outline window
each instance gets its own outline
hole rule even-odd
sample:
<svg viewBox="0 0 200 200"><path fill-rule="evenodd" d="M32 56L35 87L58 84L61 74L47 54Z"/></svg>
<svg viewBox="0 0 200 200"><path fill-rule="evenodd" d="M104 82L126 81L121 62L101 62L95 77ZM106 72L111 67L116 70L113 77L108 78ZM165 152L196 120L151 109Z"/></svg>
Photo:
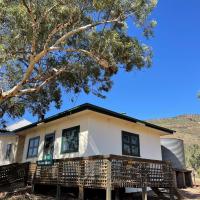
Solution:
<svg viewBox="0 0 200 200"><path fill-rule="evenodd" d="M39 145L40 137L34 137L36 138L31 138L29 141L28 151L27 154L27 158L37 157L38 153L38 149Z"/></svg>
<svg viewBox="0 0 200 200"><path fill-rule="evenodd" d="M79 150L79 138L80 126L75 126L77 127L73 127L68 129L64 129L62 133L62 142L61 153L67 153L78 152Z"/></svg>
<svg viewBox="0 0 200 200"><path fill-rule="evenodd" d="M138 156L139 158L140 154L139 139L139 135L122 131L122 153L123 155Z"/></svg>
<svg viewBox="0 0 200 200"><path fill-rule="evenodd" d="M7 144L6 148L6 152L5 159L8 159L9 160L11 156L12 148L12 144Z"/></svg>

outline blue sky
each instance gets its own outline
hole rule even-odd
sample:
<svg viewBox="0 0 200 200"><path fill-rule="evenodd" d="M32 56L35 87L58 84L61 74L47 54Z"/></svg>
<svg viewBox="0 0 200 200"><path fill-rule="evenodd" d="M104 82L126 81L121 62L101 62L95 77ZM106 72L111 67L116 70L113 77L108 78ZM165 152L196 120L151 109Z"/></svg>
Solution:
<svg viewBox="0 0 200 200"><path fill-rule="evenodd" d="M73 103L69 100L71 96L65 95L63 99L63 105L61 109L57 110L52 107L50 112L47 113L47 116L52 115L64 110L83 103L88 102L120 112L126 112L128 115L142 119L162 118L174 116L187 113L200 113L200 101L197 97L197 94L200 89L200 4L200 0L160 0L157 7L151 16L152 19L156 19L158 24L155 30L155 37L149 41L146 41L153 47L154 53L153 64L151 68L139 71L135 71L128 73L123 72L114 77L114 85L112 89L107 95L107 99L100 99L92 95L80 94ZM26 113L24 117L32 121L37 120L28 113ZM131 26L129 32L134 36L135 31Z"/></svg>

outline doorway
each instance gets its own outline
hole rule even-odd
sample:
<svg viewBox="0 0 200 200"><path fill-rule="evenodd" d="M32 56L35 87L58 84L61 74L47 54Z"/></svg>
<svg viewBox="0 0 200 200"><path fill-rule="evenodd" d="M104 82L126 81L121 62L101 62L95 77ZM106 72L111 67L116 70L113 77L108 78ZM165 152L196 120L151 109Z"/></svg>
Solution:
<svg viewBox="0 0 200 200"><path fill-rule="evenodd" d="M54 149L55 133L53 133L45 135L44 148L43 155L43 159L46 160L52 160L53 158Z"/></svg>

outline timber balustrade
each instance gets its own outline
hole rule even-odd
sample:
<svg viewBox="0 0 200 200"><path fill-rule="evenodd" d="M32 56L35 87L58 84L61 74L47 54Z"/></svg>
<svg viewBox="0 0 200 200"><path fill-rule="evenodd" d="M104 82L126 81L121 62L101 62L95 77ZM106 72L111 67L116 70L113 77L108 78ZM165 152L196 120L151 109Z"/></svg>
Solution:
<svg viewBox="0 0 200 200"><path fill-rule="evenodd" d="M146 187L151 187L170 188L175 187L173 172L170 162L136 158L125 156L110 155L108 156L96 156L77 158L70 158L64 159L54 160L53 165L46 166L44 165L30 164L29 171L29 183L32 179L34 184L41 184L56 185L70 187L77 186L77 187L113 189L115 188L130 187L137 187L141 188Z"/></svg>
<svg viewBox="0 0 200 200"><path fill-rule="evenodd" d="M29 163L23 163L21 164L17 163L16 163L8 165L0 166L0 187L6 185L13 185L19 183L21 183L26 184L28 177L29 167Z"/></svg>

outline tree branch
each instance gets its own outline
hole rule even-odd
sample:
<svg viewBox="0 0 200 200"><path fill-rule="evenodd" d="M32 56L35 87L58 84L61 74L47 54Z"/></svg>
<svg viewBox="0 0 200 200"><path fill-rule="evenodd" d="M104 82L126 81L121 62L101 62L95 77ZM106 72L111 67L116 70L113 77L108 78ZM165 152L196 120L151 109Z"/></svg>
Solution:
<svg viewBox="0 0 200 200"><path fill-rule="evenodd" d="M55 44L51 46L54 47L55 47L62 43L63 41L78 33L82 32L86 30L102 24L109 23L118 22L120 21L120 17L117 18L109 20L107 20L99 22L93 24L89 24L78 28L69 32L68 32L65 34L54 43Z"/></svg>
<svg viewBox="0 0 200 200"><path fill-rule="evenodd" d="M24 5L27 10L27 11L29 14L32 20L32 26L33 34L32 38L31 53L32 54L30 58L31 59L33 59L33 55L35 54L36 48L36 41L37 29L37 25L38 25L36 21L36 17L34 17L32 10L32 8L27 5L26 0L22 0L23 5Z"/></svg>
<svg viewBox="0 0 200 200"><path fill-rule="evenodd" d="M70 25L72 22L70 18L70 21L65 23L66 24L60 24L53 29L49 35L45 43L44 48L45 49L49 48L48 47L48 45L52 38L56 33Z"/></svg>
<svg viewBox="0 0 200 200"><path fill-rule="evenodd" d="M101 58L96 55L94 55L96 54L92 52L84 49L75 49L73 48L65 49L58 47L52 47L51 46L50 51L54 51L56 50L66 52L77 52L82 53L88 56L93 59L100 65L104 68L109 68L109 64L108 61L103 58Z"/></svg>
<svg viewBox="0 0 200 200"><path fill-rule="evenodd" d="M23 77L23 78L18 84L8 91L1 93L0 94L0 102L5 99L11 97L18 95L19 91L22 89L23 85L27 82L31 75L34 69L35 65L36 64L50 51L52 51L65 40L76 34L84 31L99 25L107 23L120 22L121 18L119 17L117 18L103 21L92 24L90 24L80 27L65 34L54 43L49 49L45 49L36 55L32 55L30 61L30 63ZM80 52L84 53L96 59L96 61L98 61L101 66L108 67L108 63L106 63L107 61L100 59L99 58L94 56L92 53L85 50L80 50ZM33 48L35 48L34 45L34 41L33 44Z"/></svg>
<svg viewBox="0 0 200 200"><path fill-rule="evenodd" d="M29 14L31 15L32 13L31 9L27 6L29 5L27 5L25 0L22 0L23 5L25 6Z"/></svg>
<svg viewBox="0 0 200 200"><path fill-rule="evenodd" d="M18 95L22 95L30 93L38 92L46 85L55 78L62 73L66 71L66 68L62 68L58 70L54 68L53 69L53 70L55 73L47 78L42 83L38 85L33 88L24 89L19 91L18 94Z"/></svg>
<svg viewBox="0 0 200 200"><path fill-rule="evenodd" d="M46 11L40 21L40 22L47 17L48 13L49 13L61 3L58 3L54 5Z"/></svg>
<svg viewBox="0 0 200 200"><path fill-rule="evenodd" d="M27 69L27 70L24 75L23 78L18 84L8 91L1 93L0 94L0 102L4 99L15 96L22 87L28 80L32 73L34 69L35 64L43 57L46 55L47 51L43 51L41 52L34 57L34 59L32 59Z"/></svg>

